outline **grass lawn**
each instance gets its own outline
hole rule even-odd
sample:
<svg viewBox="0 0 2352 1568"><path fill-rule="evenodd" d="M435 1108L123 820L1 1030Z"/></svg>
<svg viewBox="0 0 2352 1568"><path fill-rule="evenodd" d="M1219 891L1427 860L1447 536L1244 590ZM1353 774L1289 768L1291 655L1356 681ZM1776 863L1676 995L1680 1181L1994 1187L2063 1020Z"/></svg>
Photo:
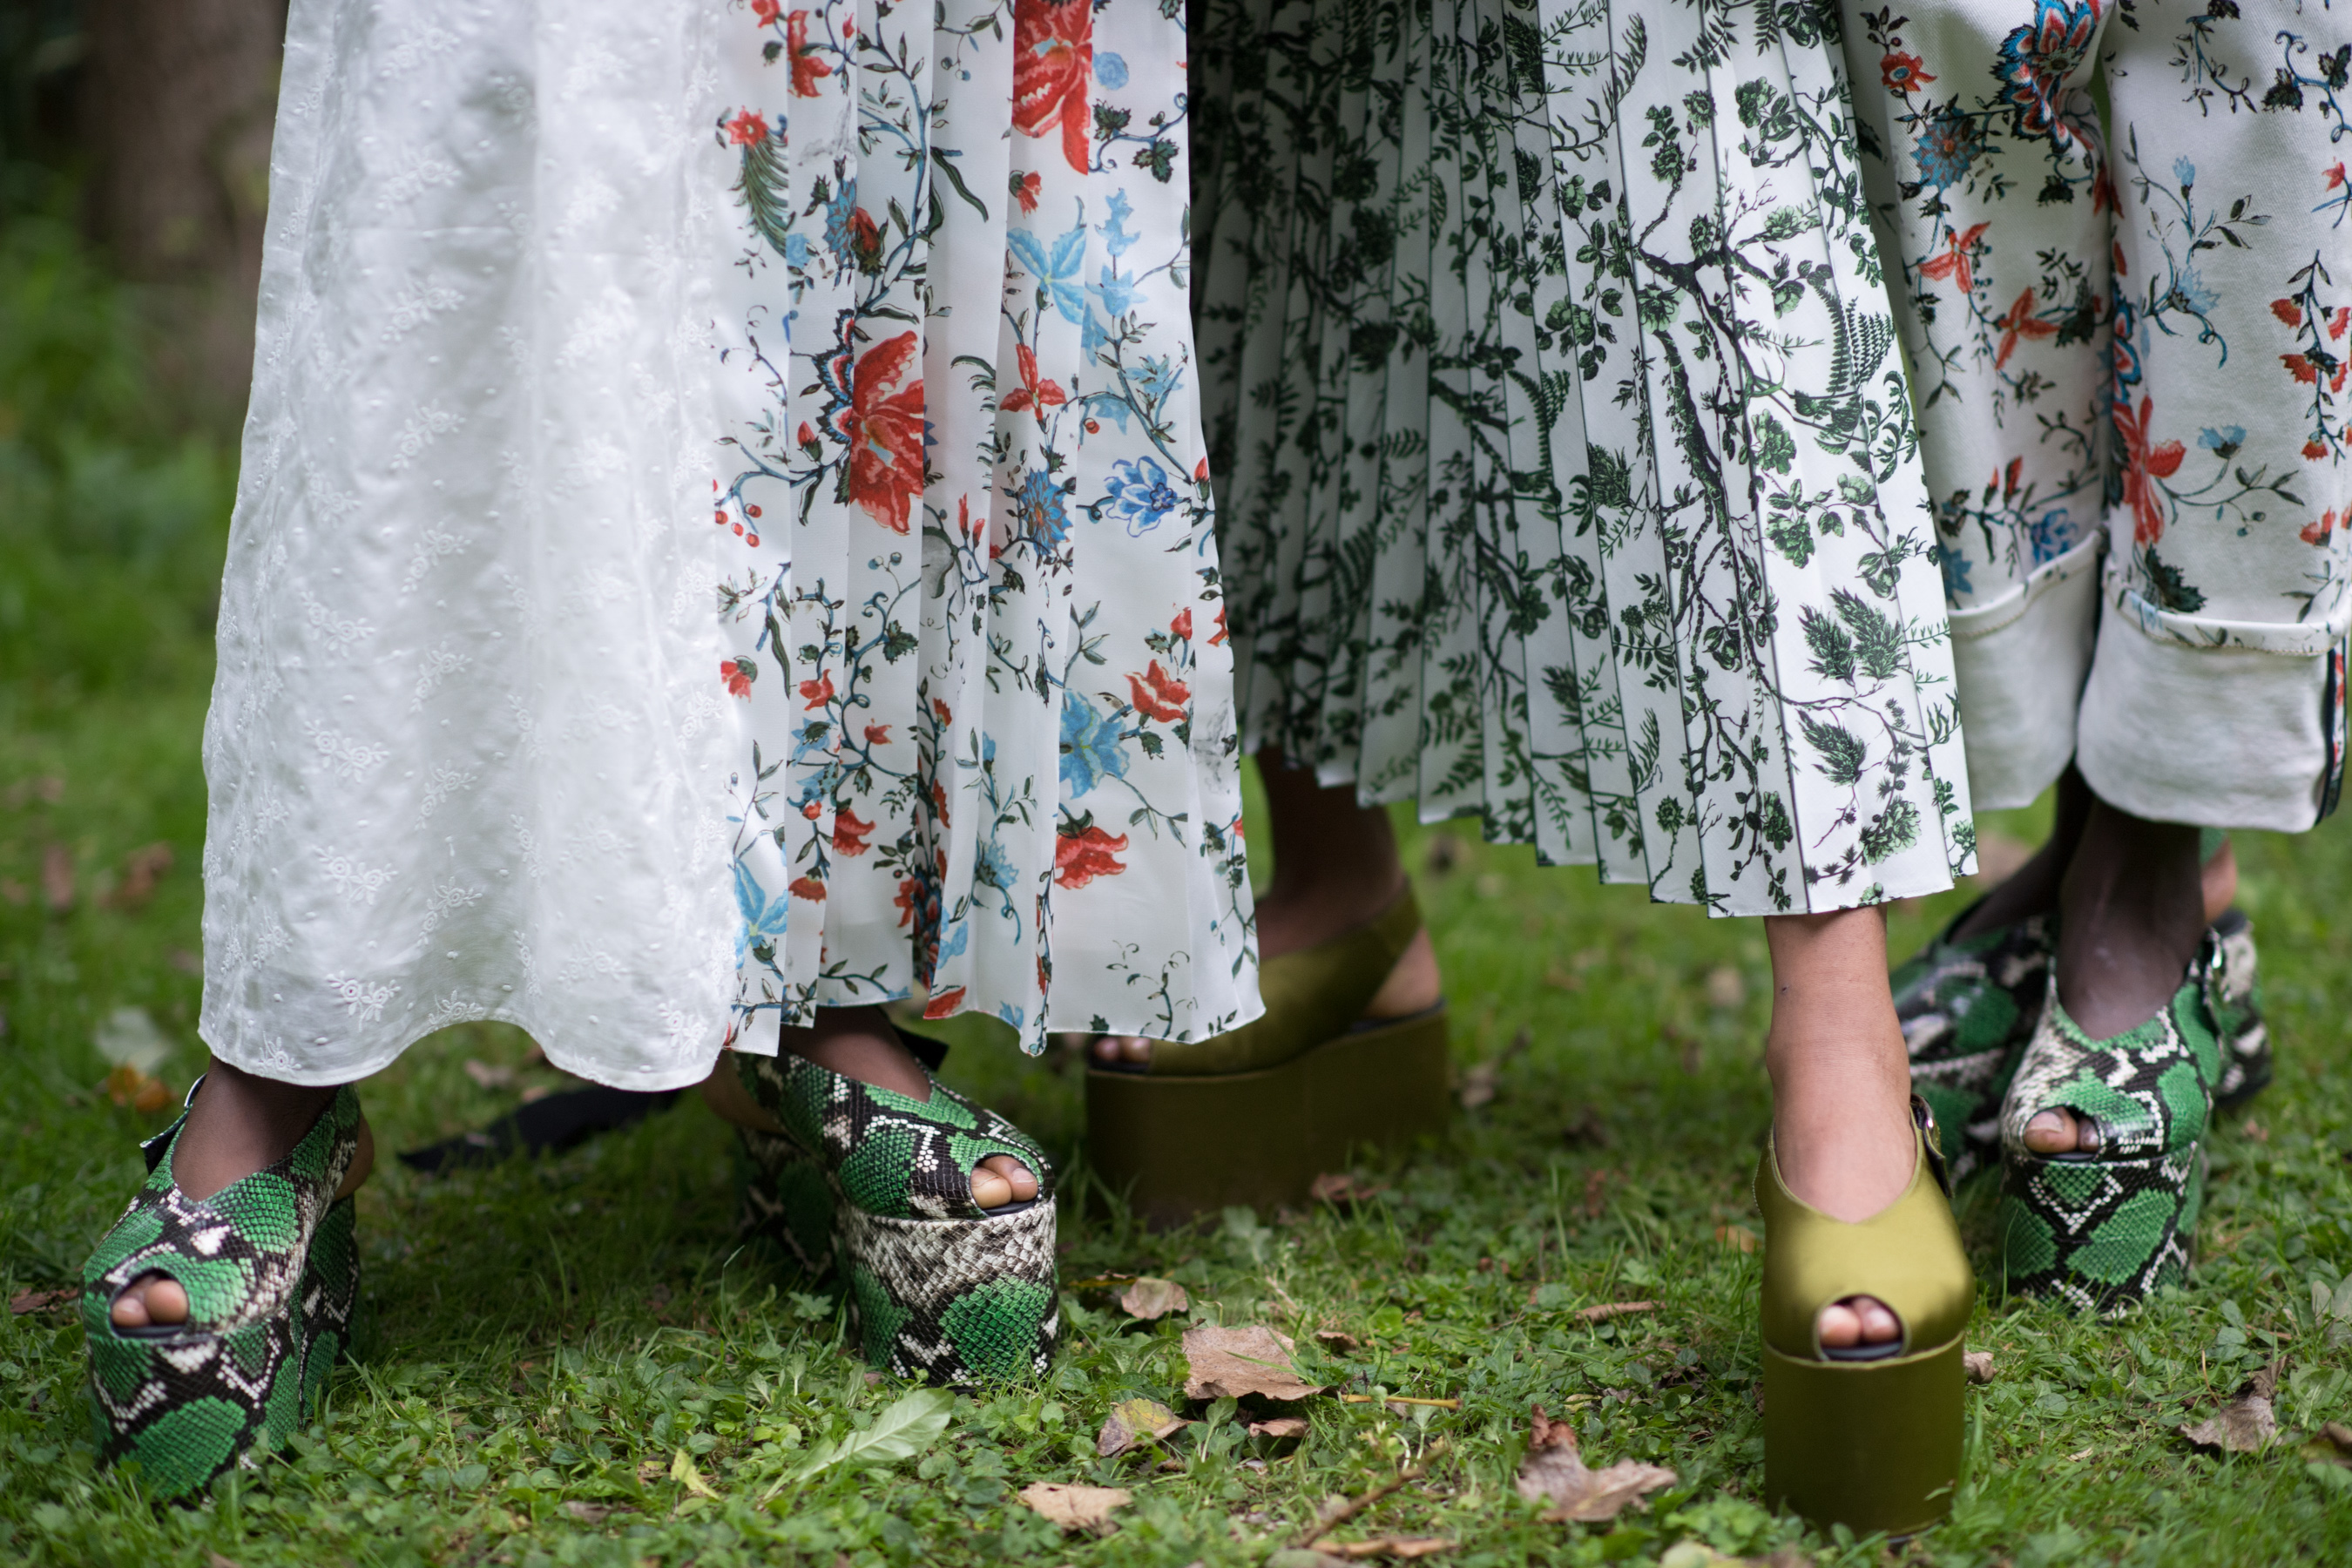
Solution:
<svg viewBox="0 0 2352 1568"><path fill-rule="evenodd" d="M1750 1176L1768 1104L1759 1058L1768 993L1759 927L1696 915L1444 828L1405 834L1449 980L1460 1068L1491 1063L1495 1097L1412 1156L1362 1173L1380 1192L1344 1209L1223 1217L1151 1236L1107 1205L1064 1205L1065 1341L1045 1380L954 1396L940 1436L902 1458L803 1471L908 1393L845 1354L836 1308L736 1236L733 1140L696 1100L564 1157L427 1181L384 1159L361 1201L370 1337L293 1451L223 1482L201 1506L156 1509L91 1461L81 1329L70 1310L13 1311L0 1333L0 1560L41 1563L1263 1563L1307 1535L1321 1503L1423 1472L1335 1533L1446 1539L1445 1563L1710 1562L1793 1548L1817 1562L2242 1563L2352 1562L2352 1472L2325 1459L2313 1434L2352 1416L2352 1038L2338 1002L2352 969L2352 831L2336 823L2305 838L2239 840L2282 1064L2278 1084L2212 1142L2214 1184L2192 1287L2115 1322L2002 1297L1982 1183L1961 1198L1983 1289L1970 1339L1998 1367L1969 1397L1969 1470L1952 1521L1905 1547L1816 1535L1762 1509ZM171 1114L113 1103L95 1036L137 1007L174 1047L158 1072L178 1092L195 1072L205 573L217 571L217 483L153 478L189 458L150 455L136 474L214 508L194 540L151 561L79 553L23 521L71 489L68 458L0 460L0 1284L10 1297L67 1286L139 1178L138 1142ZM386 1151L475 1126L556 1079L513 1029L477 1025L436 1035L362 1090ZM1233 1404L1183 1401L1185 1322L1267 1323L1295 1336L1310 1382L1302 1439L1252 1436ZM1668 1465L1680 1480L1609 1525L1546 1524L1512 1489L1535 1403L1574 1422L1589 1458ZM970 1026L944 1075L1041 1136L1082 1198L1087 1192L1078 1077ZM2176 1436L2276 1361L2279 1440L2262 1454L2213 1458ZM1013 1496L1038 1480L1121 1487L1133 1495L1108 1535L1063 1534ZM1194 1418L1163 1446L1097 1459L1095 1436L1114 1404L1140 1395ZM1162 1275L1187 1288L1190 1316L1139 1325L1077 1281L1115 1272ZM1969 894L1897 910L1894 944L1907 951ZM1657 1308L1594 1324L1575 1309L1634 1298ZM1986 826L2031 838L2029 815Z"/></svg>

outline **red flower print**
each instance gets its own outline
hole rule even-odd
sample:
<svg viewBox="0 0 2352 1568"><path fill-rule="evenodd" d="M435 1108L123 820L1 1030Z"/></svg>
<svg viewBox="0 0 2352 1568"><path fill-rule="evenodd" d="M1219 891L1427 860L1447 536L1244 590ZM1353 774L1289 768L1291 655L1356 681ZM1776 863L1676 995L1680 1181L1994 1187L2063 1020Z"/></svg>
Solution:
<svg viewBox="0 0 2352 1568"><path fill-rule="evenodd" d="M1221 604L1215 618L1216 630L1208 640L1211 646L1222 646L1226 643L1228 636L1225 607Z"/></svg>
<svg viewBox="0 0 2352 1568"><path fill-rule="evenodd" d="M2352 307L2339 307L2328 319L2327 335L2331 341L2341 340L2348 327L2352 327Z"/></svg>
<svg viewBox="0 0 2352 1568"><path fill-rule="evenodd" d="M1148 717L1164 722L1175 722L1184 718L1190 698L1189 687L1168 675L1155 658L1143 675L1129 675L1134 708Z"/></svg>
<svg viewBox="0 0 2352 1568"><path fill-rule="evenodd" d="M861 206L851 210L847 224L849 247L859 270L870 274L877 273L881 268L884 247L882 232L869 213Z"/></svg>
<svg viewBox="0 0 2352 1568"><path fill-rule="evenodd" d="M781 11L781 0L752 0L751 9L758 24L762 26L772 26L777 20Z"/></svg>
<svg viewBox="0 0 2352 1568"><path fill-rule="evenodd" d="M950 813L948 797L942 784L934 780L929 790L934 811L940 825L944 827L950 825Z"/></svg>
<svg viewBox="0 0 2352 1568"><path fill-rule="evenodd" d="M810 901L823 901L825 897L825 888L823 882L809 877L802 877L790 883L787 889L793 897Z"/></svg>
<svg viewBox="0 0 2352 1568"><path fill-rule="evenodd" d="M1974 279L1971 262L1972 256L1981 248L1979 242L1990 223L1979 223L1965 231L1949 236L1947 252L1918 264L1921 276L1937 280L1951 279L1961 296L1972 292Z"/></svg>
<svg viewBox="0 0 2352 1568"><path fill-rule="evenodd" d="M942 726L947 726L952 723L951 710L944 701L935 698L932 701L932 710L937 721Z"/></svg>
<svg viewBox="0 0 2352 1568"><path fill-rule="evenodd" d="M737 698L748 700L757 673L756 662L747 657L740 657L721 662L722 679L730 695Z"/></svg>
<svg viewBox="0 0 2352 1568"><path fill-rule="evenodd" d="M1197 461L1193 476L1195 482L1207 483L1209 477L1209 469L1205 456Z"/></svg>
<svg viewBox="0 0 2352 1568"><path fill-rule="evenodd" d="M1171 624L1171 632L1175 638L1188 640L1192 637L1192 622L1191 610L1187 608L1179 613Z"/></svg>
<svg viewBox="0 0 2352 1568"><path fill-rule="evenodd" d="M2280 355L2282 363L2297 382L2305 384L2315 384L2317 379L2318 366L2304 353L2290 353Z"/></svg>
<svg viewBox="0 0 2352 1568"><path fill-rule="evenodd" d="M788 47L792 59L792 90L795 96L819 97L818 82L833 74L833 68L821 58L807 38L809 14L805 11L793 11L790 16L787 25ZM776 0L755 0L755 5L765 4L772 14Z"/></svg>
<svg viewBox="0 0 2352 1568"><path fill-rule="evenodd" d="M1009 178L1010 192L1023 213L1029 214L1036 211L1039 204L1042 183L1041 175L1034 172L1024 173L1015 172Z"/></svg>
<svg viewBox="0 0 2352 1568"><path fill-rule="evenodd" d="M1996 368L2005 366L2021 337L2030 341L2037 341L2053 336L2058 330L2056 324L2037 319L2032 315L2035 300L2034 289L2028 288L1995 324L2003 330L2003 336L1997 354Z"/></svg>
<svg viewBox="0 0 2352 1568"><path fill-rule="evenodd" d="M2338 188L2347 182L2347 165L2343 163L2338 163L2326 172L2326 189L2332 190Z"/></svg>
<svg viewBox="0 0 2352 1568"><path fill-rule="evenodd" d="M2126 447L2125 500L2134 512L2136 542L2150 545L2161 538L2167 521L2164 500L2156 480L2168 478L2179 468L2186 453L2181 443L2174 439L2150 448L2148 439L2152 419L2152 398L2144 397L2136 415L2126 401L2116 409L2113 422Z"/></svg>
<svg viewBox="0 0 2352 1568"><path fill-rule="evenodd" d="M921 896L920 883L913 879L901 879L893 902L899 912L898 923L902 928L911 925L918 903Z"/></svg>
<svg viewBox="0 0 2352 1568"><path fill-rule="evenodd" d="M763 117L746 108L726 125L730 143L737 146L749 146L765 139L769 133Z"/></svg>
<svg viewBox="0 0 2352 1568"><path fill-rule="evenodd" d="M2302 541L2315 546L2325 545L2339 521L2338 513L2333 510L2324 513L2320 520L2305 525L2300 531Z"/></svg>
<svg viewBox="0 0 2352 1568"><path fill-rule="evenodd" d="M1035 355L1027 344L1016 344L1016 356L1022 385L1005 395L1002 406L1006 413L1032 409L1041 419L1045 409L1064 405L1066 401L1066 393L1052 380L1040 381Z"/></svg>
<svg viewBox="0 0 2352 1568"><path fill-rule="evenodd" d="M917 334L911 330L868 350L856 364L851 408L844 424L849 452L848 496L878 521L900 534L908 533L910 503L921 491L924 480L924 392L919 377L897 391L898 381L917 363Z"/></svg>
<svg viewBox="0 0 2352 1568"><path fill-rule="evenodd" d="M1924 61L1906 52L1895 51L1884 56L1881 62L1882 83L1889 90L1901 96L1938 79L1924 70Z"/></svg>
<svg viewBox="0 0 2352 1568"><path fill-rule="evenodd" d="M869 724L865 727L864 732L865 740L869 746L888 745L890 726L886 724Z"/></svg>
<svg viewBox="0 0 2352 1568"><path fill-rule="evenodd" d="M829 671L815 679L804 680L799 684L799 691L808 710L814 710L822 707L836 694Z"/></svg>
<svg viewBox="0 0 2352 1568"><path fill-rule="evenodd" d="M2284 323L2291 328L2300 326L2302 318L2301 308L2294 300L2280 299L2271 301L2270 308L2274 315Z"/></svg>
<svg viewBox="0 0 2352 1568"><path fill-rule="evenodd" d="M2315 437L2307 441L2302 449L2302 455L2308 460L2316 460L2327 455L2329 449L2324 442Z"/></svg>
<svg viewBox="0 0 2352 1568"><path fill-rule="evenodd" d="M833 844L835 850L844 857L854 858L866 853L869 847L866 837L874 831L875 823L858 819L848 806L843 805L836 808Z"/></svg>
<svg viewBox="0 0 2352 1568"><path fill-rule="evenodd" d="M1056 837L1055 880L1060 886L1071 889L1082 889L1097 878L1120 875L1127 868L1114 857L1127 847L1129 841L1127 836L1112 836L1088 819L1083 824L1064 824Z"/></svg>
<svg viewBox="0 0 2352 1568"><path fill-rule="evenodd" d="M800 808L802 814L806 820L816 821L823 815L823 803L817 798L810 798L803 801Z"/></svg>
<svg viewBox="0 0 2352 1568"><path fill-rule="evenodd" d="M1015 0L1013 125L1022 134L1040 138L1058 124L1064 155L1072 169L1084 174L1090 164L1088 83L1093 67L1091 0Z"/></svg>
<svg viewBox="0 0 2352 1568"><path fill-rule="evenodd" d="M966 993L966 988L959 986L932 993L922 1014L925 1018L942 1018L950 1016L961 1006Z"/></svg>

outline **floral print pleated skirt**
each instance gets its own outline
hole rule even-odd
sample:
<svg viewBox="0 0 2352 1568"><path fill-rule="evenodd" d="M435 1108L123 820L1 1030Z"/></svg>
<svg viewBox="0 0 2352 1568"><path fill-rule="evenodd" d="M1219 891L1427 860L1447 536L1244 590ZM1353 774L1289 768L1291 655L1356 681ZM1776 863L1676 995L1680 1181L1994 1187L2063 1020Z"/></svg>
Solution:
<svg viewBox="0 0 2352 1568"><path fill-rule="evenodd" d="M1903 369L1858 168L1834 5L1575 0L1438 0L1427 6L1327 0L1195 0L1192 40L1196 318L1244 737L1375 802L1415 800L1425 819L1475 814L1488 835L1723 914L1820 911L1936 890L1973 866L1973 840L1940 578Z"/></svg>
<svg viewBox="0 0 2352 1568"><path fill-rule="evenodd" d="M256 379L220 620L220 669L208 728L205 1038L225 1058L284 1079L340 1082L377 1068L425 1032L464 1019L511 1019L570 1070L651 1089L699 1079L724 1042L763 1054L817 1008L922 995L934 1016L982 1010L1038 1047L1049 1026L1199 1038L1257 1012L1229 649L1187 300L1188 135L1182 21L1146 0L950 0L940 7L712 0L676 5L295 0L277 132Z"/></svg>

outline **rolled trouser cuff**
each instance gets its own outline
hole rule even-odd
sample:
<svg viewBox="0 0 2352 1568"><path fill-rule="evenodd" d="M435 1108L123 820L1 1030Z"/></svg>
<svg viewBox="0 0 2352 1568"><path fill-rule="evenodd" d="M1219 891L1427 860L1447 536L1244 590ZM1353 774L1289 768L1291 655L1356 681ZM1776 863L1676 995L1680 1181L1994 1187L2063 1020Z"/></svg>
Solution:
<svg viewBox="0 0 2352 1568"><path fill-rule="evenodd" d="M2156 610L2135 592L2112 593L2082 701L2077 737L2077 765L2095 795L2113 806L2149 820L2212 827L2302 832L2332 808L2342 762L2342 626L2315 625L2250 626Z"/></svg>
<svg viewBox="0 0 2352 1568"><path fill-rule="evenodd" d="M2098 620L2099 556L2105 536L2096 534L2037 569L2026 582L1990 604L1954 611L1950 617L1953 653L1972 804L1978 811L2029 805L2060 775L2076 749L2077 711L2092 661L2094 629Z"/></svg>

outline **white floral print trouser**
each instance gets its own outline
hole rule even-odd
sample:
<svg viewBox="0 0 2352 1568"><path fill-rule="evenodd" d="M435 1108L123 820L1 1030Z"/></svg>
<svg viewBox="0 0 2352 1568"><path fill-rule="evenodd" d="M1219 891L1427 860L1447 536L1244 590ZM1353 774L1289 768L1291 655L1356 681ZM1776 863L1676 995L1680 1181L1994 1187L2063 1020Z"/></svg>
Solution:
<svg viewBox="0 0 2352 1568"><path fill-rule="evenodd" d="M2333 807L2342 763L2347 535L2352 496L2345 423L2352 283L2346 111L2352 15L2315 0L1922 0L1900 10L1847 4L1845 41L1869 192L1912 370L1948 603L1972 795L1979 808L2024 805L2074 760L2102 798L2144 817L2212 826L2303 830Z"/></svg>

